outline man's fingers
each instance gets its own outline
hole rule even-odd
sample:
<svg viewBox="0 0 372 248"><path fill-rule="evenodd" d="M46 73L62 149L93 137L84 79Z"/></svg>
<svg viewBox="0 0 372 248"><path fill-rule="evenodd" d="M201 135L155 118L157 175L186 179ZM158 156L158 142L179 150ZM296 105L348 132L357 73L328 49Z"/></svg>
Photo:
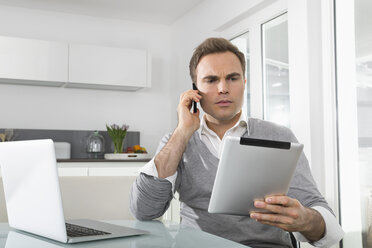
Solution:
<svg viewBox="0 0 372 248"><path fill-rule="evenodd" d="M196 92L198 91L190 90L185 92L180 96L180 102L184 105L188 106L190 105L192 101L199 102L202 97Z"/></svg>
<svg viewBox="0 0 372 248"><path fill-rule="evenodd" d="M260 201L255 201L254 204L255 207L258 208L267 210L274 213L282 213L283 211L283 207L280 205L275 205L267 204L266 202Z"/></svg>
<svg viewBox="0 0 372 248"><path fill-rule="evenodd" d="M265 202L269 204L273 204L280 205L288 207L297 207L299 202L295 199L293 199L287 196L270 196L265 198Z"/></svg>
<svg viewBox="0 0 372 248"><path fill-rule="evenodd" d="M296 211L296 208L290 207L285 207L282 205L278 205L268 204L265 202L259 201L255 201L254 205L258 208L267 210L270 212L277 214L285 215L290 217L296 219L299 217L298 211Z"/></svg>
<svg viewBox="0 0 372 248"><path fill-rule="evenodd" d="M191 114L195 116L199 117L199 113L200 115L199 110L197 107L197 112L193 113L195 112L191 113Z"/></svg>
<svg viewBox="0 0 372 248"><path fill-rule="evenodd" d="M263 224L266 224L278 227L287 231L298 231L305 230L308 225L306 210L298 200L291 198L287 196L270 196L265 198L265 200L258 200L254 202L255 207L260 209L269 211L268 213L264 212L252 212L251 218Z"/></svg>
<svg viewBox="0 0 372 248"><path fill-rule="evenodd" d="M273 223L289 225L293 224L294 220L291 218L284 215L276 214L257 213L253 213L252 215L251 213L251 218L261 222L267 222L273 224Z"/></svg>

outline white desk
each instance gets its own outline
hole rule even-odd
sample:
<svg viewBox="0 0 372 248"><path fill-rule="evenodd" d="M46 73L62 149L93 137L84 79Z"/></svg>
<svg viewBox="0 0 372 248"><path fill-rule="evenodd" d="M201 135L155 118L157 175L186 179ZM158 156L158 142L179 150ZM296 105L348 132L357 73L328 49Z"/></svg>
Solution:
<svg viewBox="0 0 372 248"><path fill-rule="evenodd" d="M182 228L176 224L163 223L159 221L149 221L145 222L122 220L120 221L110 221L110 223L117 224L149 231L151 233L145 235L107 240L87 242L76 244L64 244L44 238L10 229L7 223L0 223L0 247L13 248L60 248L65 247L78 248L106 248L152 248L156 247L167 248L190 248L194 247L213 248L246 248L248 247L210 234L202 231L189 228Z"/></svg>

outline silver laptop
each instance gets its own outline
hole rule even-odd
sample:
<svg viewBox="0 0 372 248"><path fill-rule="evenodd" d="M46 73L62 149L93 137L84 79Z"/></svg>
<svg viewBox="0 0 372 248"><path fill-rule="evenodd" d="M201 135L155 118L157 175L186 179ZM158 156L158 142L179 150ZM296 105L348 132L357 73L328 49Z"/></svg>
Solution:
<svg viewBox="0 0 372 248"><path fill-rule="evenodd" d="M259 199L263 199L269 195L283 195L287 194L291 180L293 176L303 148L303 144L279 141L256 139L241 137L226 137L223 146L209 205L208 212L213 213L239 215L250 215L250 211L265 211L254 208L254 200Z"/></svg>
<svg viewBox="0 0 372 248"><path fill-rule="evenodd" d="M73 220L65 222L63 211L54 146L53 141L49 139L45 140L16 141L10 142L0 142L0 161L9 225L11 227L65 243L73 243L96 240L138 235L144 234L149 232L106 223L93 220Z"/></svg>

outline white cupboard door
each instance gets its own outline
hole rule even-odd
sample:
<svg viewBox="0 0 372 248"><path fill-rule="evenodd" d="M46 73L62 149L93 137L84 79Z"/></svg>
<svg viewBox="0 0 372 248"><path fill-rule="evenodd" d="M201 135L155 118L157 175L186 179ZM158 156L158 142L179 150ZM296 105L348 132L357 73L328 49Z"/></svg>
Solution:
<svg viewBox="0 0 372 248"><path fill-rule="evenodd" d="M18 38L0 36L0 80L3 82L20 82L27 83L27 81L43 81L45 85L61 85L67 81L68 73L68 45L64 43Z"/></svg>
<svg viewBox="0 0 372 248"><path fill-rule="evenodd" d="M63 168L59 167L58 170L58 174L60 177L63 176L88 176L88 168L76 167L78 168Z"/></svg>
<svg viewBox="0 0 372 248"><path fill-rule="evenodd" d="M81 84L87 84L92 86L96 85L97 87L104 86L111 86L144 87L148 86L147 81L148 73L147 52L144 50L138 50L88 45L69 44L69 83L68 87L85 87Z"/></svg>

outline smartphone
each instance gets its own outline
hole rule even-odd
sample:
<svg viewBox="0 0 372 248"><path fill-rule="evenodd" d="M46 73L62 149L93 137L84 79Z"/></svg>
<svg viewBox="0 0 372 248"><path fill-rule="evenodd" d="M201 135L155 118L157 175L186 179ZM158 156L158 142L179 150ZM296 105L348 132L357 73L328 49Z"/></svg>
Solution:
<svg viewBox="0 0 372 248"><path fill-rule="evenodd" d="M197 102L193 101L193 113L196 113L197 111ZM192 83L192 86L193 90L198 90L195 84L196 83Z"/></svg>

